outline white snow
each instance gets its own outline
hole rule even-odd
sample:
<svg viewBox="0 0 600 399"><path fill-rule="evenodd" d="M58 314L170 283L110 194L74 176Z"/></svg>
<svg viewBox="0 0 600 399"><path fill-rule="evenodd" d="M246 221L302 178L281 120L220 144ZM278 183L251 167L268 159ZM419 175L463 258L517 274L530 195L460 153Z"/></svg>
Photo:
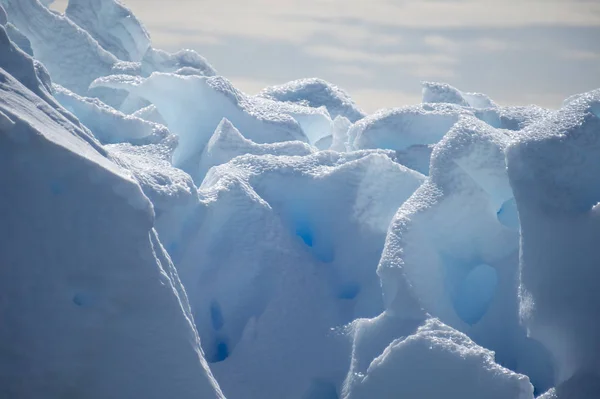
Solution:
<svg viewBox="0 0 600 399"><path fill-rule="evenodd" d="M2 192L0 211L3 227L0 231L1 295L3 322L0 326L0 352L4 353L0 366L0 397L42 397L128 398L132 397L161 398L171 395L183 398L223 397L203 357L199 339L192 323L187 299L176 271L154 232L152 205L126 173L104 156L104 151L91 141L82 139L86 135L78 127L4 71L0 72L0 186L11 189Z"/></svg>
<svg viewBox="0 0 600 399"><path fill-rule="evenodd" d="M510 371L495 363L493 352L478 346L465 335L447 326L435 319L429 319L414 334L393 340L379 356L375 357L364 371L355 370L346 381L342 398L346 399L395 398L433 399L446 398L477 399L482 398L513 399L533 399L533 388L526 377ZM368 321L359 321L355 329L362 329L372 327L362 325ZM355 352L355 356L362 355Z"/></svg>
<svg viewBox="0 0 600 399"><path fill-rule="evenodd" d="M600 234L598 203L600 199L597 170L600 166L598 134L600 130L600 91L597 90L577 97L549 117L528 127L519 141L512 144L507 151L508 170L516 201L521 223L521 312L531 335L540 341L552 352L557 369L559 383L579 374L592 373L596 379L600 372L599 344L600 324L596 316L600 310L600 295L596 285L598 276L597 265L600 260L596 242Z"/></svg>
<svg viewBox="0 0 600 399"><path fill-rule="evenodd" d="M82 97L58 85L53 85L54 97L68 110L78 117L78 119L90 129L98 140L104 144L118 143L123 142L144 143L157 142L171 134L166 127L162 125L144 120L135 116L124 114L103 103L98 98L88 98Z"/></svg>
<svg viewBox="0 0 600 399"><path fill-rule="evenodd" d="M118 1L94 0L69 0L68 6L65 12L66 16L87 32L105 49L121 60L138 62L142 60L151 45L149 33L131 11Z"/></svg>
<svg viewBox="0 0 600 399"><path fill-rule="evenodd" d="M285 84L266 88L261 91L258 96L278 101L295 103L306 106L318 108L322 106L326 107L333 119L341 115L353 122L363 118L366 114L361 110L357 106L347 93L338 87L321 79L313 78L311 79L302 79L289 82Z"/></svg>
<svg viewBox="0 0 600 399"><path fill-rule="evenodd" d="M223 118L230 120L242 133L247 138L257 143L272 143L295 140L307 141L305 132L312 132L314 137L325 136L330 132L332 122L326 112L301 106L280 104L271 100L255 99L246 95L233 87L229 81L221 77L186 76L164 73L154 73L147 79L123 75L97 79L93 85L127 90L152 102L156 107L172 132L179 135L181 145L175 150L173 164L195 175L198 166L199 158L213 133Z"/></svg>
<svg viewBox="0 0 600 399"><path fill-rule="evenodd" d="M465 92L445 83L423 82L423 103L365 114L343 89L320 79L301 79L266 88L253 97L242 92L192 49L171 53L154 48L142 22L120 0L71 0L64 15L48 8L49 0L0 0L0 398L102 398L359 399L363 398L450 399L587 399L600 398L600 294L598 289L600 253L600 89L568 97L557 112L536 106L501 106L484 94Z"/></svg>

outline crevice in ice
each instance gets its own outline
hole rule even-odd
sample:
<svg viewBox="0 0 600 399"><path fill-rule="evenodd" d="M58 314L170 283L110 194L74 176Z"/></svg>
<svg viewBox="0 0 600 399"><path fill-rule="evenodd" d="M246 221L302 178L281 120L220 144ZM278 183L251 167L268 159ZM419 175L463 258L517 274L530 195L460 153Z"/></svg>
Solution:
<svg viewBox="0 0 600 399"><path fill-rule="evenodd" d="M486 264L480 264L472 269L459 284L455 292L453 300L455 310L459 317L465 322L470 325L476 324L485 314L494 297L498 282L498 278L496 270L492 267Z"/></svg>

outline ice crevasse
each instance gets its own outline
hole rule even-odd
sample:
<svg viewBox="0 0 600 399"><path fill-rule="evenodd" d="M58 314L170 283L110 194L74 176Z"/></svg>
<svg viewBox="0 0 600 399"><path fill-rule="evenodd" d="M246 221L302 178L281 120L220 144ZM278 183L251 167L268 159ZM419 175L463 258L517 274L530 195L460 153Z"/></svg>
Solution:
<svg viewBox="0 0 600 399"><path fill-rule="evenodd" d="M465 92L445 83L423 82L422 103L364 113L345 90L321 79L300 79L265 88L256 95L244 94L192 49L170 53L154 48L148 31L123 2L114 0L70 0L64 15L53 10L49 0L0 0L0 315L0 397L319 399L404 398L588 399L600 397L600 299L598 293L600 173L600 91L570 96L558 111L532 106L502 106L484 94Z"/></svg>

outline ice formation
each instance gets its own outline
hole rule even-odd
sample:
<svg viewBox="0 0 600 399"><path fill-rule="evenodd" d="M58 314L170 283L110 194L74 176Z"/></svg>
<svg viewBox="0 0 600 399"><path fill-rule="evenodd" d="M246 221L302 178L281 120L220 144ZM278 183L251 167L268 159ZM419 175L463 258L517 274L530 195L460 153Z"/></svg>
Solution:
<svg viewBox="0 0 600 399"><path fill-rule="evenodd" d="M0 397L324 399L402 398L411 399L591 399L600 397L600 295L597 290L600 229L600 145L600 90L573 95L556 111L533 106L501 106L484 94L464 92L445 83L423 82L423 104L384 109L367 116L342 89L320 79L302 79L265 89L255 96L244 94L192 49L169 53L152 47L149 33L123 2L115 0L71 0L64 15L48 8L49 0L0 0L0 187L0 301L3 316L0 333Z"/></svg>
<svg viewBox="0 0 600 399"><path fill-rule="evenodd" d="M68 6L65 12L66 16L86 31L105 49L121 60L139 62L143 59L151 44L148 32L131 11L117 1L93 0L69 0Z"/></svg>
<svg viewBox="0 0 600 399"><path fill-rule="evenodd" d="M396 339L389 344L378 357L372 360L363 374L358 372L350 377L346 384L342 398L347 399L368 399L372 398L389 399L401 397L427 399L450 398L492 398L503 399L507 398L524 399L532 398L533 388L525 376L517 374L498 365L494 361L493 352L478 346L465 335L432 318L418 328L414 334Z"/></svg>
<svg viewBox="0 0 600 399"><path fill-rule="evenodd" d="M556 362L558 383L584 375L588 380L597 382L600 369L600 343L598 339L600 323L596 316L600 310L600 294L596 287L599 254L595 244L600 234L600 223L598 216L600 196L597 171L600 165L598 160L600 123L600 91L596 90L571 100L561 109L549 117L529 126L519 141L512 144L507 151L509 178L513 187L521 224L521 313L532 336L540 341L551 351Z"/></svg>
<svg viewBox="0 0 600 399"><path fill-rule="evenodd" d="M161 398L171 395L184 398L203 397L223 397L204 359L185 293L174 267L154 231L152 206L139 187L123 170L107 159L105 150L83 130L5 71L0 69L0 145L1 185L10 189L3 192L0 209L2 222L0 261L2 282L3 322L0 328L0 343L3 359L0 363L0 397L50 397L123 398L141 395L150 398ZM32 73L24 81L36 80Z"/></svg>
<svg viewBox="0 0 600 399"><path fill-rule="evenodd" d="M312 79L302 79L289 82L285 84L266 88L261 91L258 96L278 101L295 103L312 107L326 107L332 117L343 116L353 123L367 115L361 110L357 106L347 93L341 89L323 80L314 78Z"/></svg>

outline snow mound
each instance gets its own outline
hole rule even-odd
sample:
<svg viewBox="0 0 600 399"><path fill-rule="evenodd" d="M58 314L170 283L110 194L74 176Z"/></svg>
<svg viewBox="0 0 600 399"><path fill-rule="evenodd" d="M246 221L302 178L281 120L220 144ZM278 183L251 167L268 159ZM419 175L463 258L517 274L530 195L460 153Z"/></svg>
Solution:
<svg viewBox="0 0 600 399"><path fill-rule="evenodd" d="M218 73L214 69L206 59L193 50L188 49L184 49L174 53L170 53L158 49L150 48L146 53L142 61L142 70L144 76L148 76L153 72L165 72L183 75L214 76Z"/></svg>
<svg viewBox="0 0 600 399"><path fill-rule="evenodd" d="M124 75L101 78L92 83L94 88L99 86L127 90L134 94L147 99L155 105L172 132L179 135L180 145L174 153L173 164L192 174L197 172L199 159L206 144L223 118L230 120L242 133L247 138L257 143L271 143L296 140L307 141L302 129L297 121L282 110L272 101L267 100L255 101L236 89L225 79L221 77L184 76L164 73L154 73L148 78L133 77ZM329 121L328 117L318 112L313 113L307 112L303 120L307 123ZM301 107L303 112L309 108L296 106L295 110Z"/></svg>
<svg viewBox="0 0 600 399"><path fill-rule="evenodd" d="M81 132L79 128L51 106L0 68L0 185L11 188L2 193L0 213L4 228L0 230L0 279L3 307L3 322L0 326L0 347L4 360L0 364L0 397L43 397L127 398L141 395L148 398L161 398L171 395L183 398L219 398L223 397L203 357L198 336L192 323L188 302L176 271L153 231L153 208L139 187L125 172L107 159L103 150Z"/></svg>
<svg viewBox="0 0 600 399"><path fill-rule="evenodd" d="M527 106L514 106L498 107L490 109L475 110L474 114L479 118L495 128L511 130L516 131L525 129L528 126L538 121L545 119L551 115L552 111L533 105Z"/></svg>
<svg viewBox="0 0 600 399"><path fill-rule="evenodd" d="M422 82L423 92L422 103L450 103L466 107L470 107L478 109L493 108L498 106L486 95L479 93L465 93L460 91L449 84L434 82Z"/></svg>
<svg viewBox="0 0 600 399"><path fill-rule="evenodd" d="M600 294L597 288L598 273L597 266L600 261L600 253L597 248L597 239L600 235L600 221L599 216L600 188L598 171L600 167L600 144L598 140L600 129L600 89L573 98L562 108L549 117L531 125L523 131L521 139L507 149L507 165L521 223L521 312L531 336L542 342L552 353L556 363L559 383L582 374L590 374L598 381L600 374L600 361L597 355L600 351L600 323L597 316L600 311Z"/></svg>
<svg viewBox="0 0 600 399"><path fill-rule="evenodd" d="M179 169L173 167L170 162L173 150L178 145L175 136L170 136L158 143L142 145L134 145L126 143L107 145L106 148L111 159L120 166L132 172L132 176L140 185L145 195L151 200L156 214L157 226L159 230L162 222L162 218L170 212L177 212L179 207L185 207L192 203L197 205L197 193L191 177Z"/></svg>
<svg viewBox="0 0 600 399"><path fill-rule="evenodd" d="M533 399L533 389L527 377L515 373L496 364L494 360L494 353L477 345L465 335L447 326L435 319L429 319L424 325L420 326L414 334L392 341L379 356L373 359L364 373L356 373L347 379L342 398L346 399L395 398L418 399L458 398L464 399L495 398Z"/></svg>
<svg viewBox="0 0 600 399"><path fill-rule="evenodd" d="M85 95L91 82L98 77L111 74L118 59L105 50L85 31L81 29L67 18L51 11L37 0L0 0L7 12L9 19L29 40L36 58L43 63L50 73L55 82L79 94Z"/></svg>
<svg viewBox="0 0 600 399"><path fill-rule="evenodd" d="M471 111L452 104L422 104L420 105L382 110L370 115L354 124L348 132L348 141L350 149L361 149L378 148L396 150L405 150L414 145L435 144L447 133L458 120L461 115L471 115Z"/></svg>
<svg viewBox="0 0 600 399"><path fill-rule="evenodd" d="M180 232L171 229L165 242L185 284L206 355L227 396L251 398L278 397L301 398L304 393L324 387L338 389L347 369L348 343L343 335L333 333L331 329L352 321L357 315L374 316L382 311L379 282L375 271L389 222L397 208L423 181L423 176L394 162L382 150L345 154L325 151L305 156L244 155L209 170L199 190L201 205L180 214ZM231 135L240 140L232 126L224 122L215 140ZM290 370L275 379L271 377L284 367Z"/></svg>
<svg viewBox="0 0 600 399"><path fill-rule="evenodd" d="M499 362L513 370L529 375L538 389L548 389L552 383L552 372L548 355L536 342L527 339L524 330L519 326L518 305L518 278L519 222L515 202L506 172L504 149L515 139L516 134L506 130L497 130L473 117L463 117L434 148L431 161L430 178L398 211L391 225L378 269L382 284L387 309L399 314L403 312L409 296L415 299L425 311L445 323L467 334L480 345L495 351Z"/></svg>
<svg viewBox="0 0 600 399"><path fill-rule="evenodd" d="M295 156L305 156L313 153L314 149L304 142L296 141L268 144L257 144L245 138L241 134L230 121L224 118L218 126L205 148L201 157L198 178L195 180L201 181L211 167L223 164L238 156L247 154L258 155Z"/></svg>
<svg viewBox="0 0 600 399"><path fill-rule="evenodd" d="M109 1L101 0L69 0L65 15L71 20L86 31L105 49L121 60L138 62L143 59L151 44L149 34L139 20L121 2L114 0Z"/></svg>
<svg viewBox="0 0 600 399"><path fill-rule="evenodd" d="M281 85L272 86L264 89L257 96L279 101L295 103L300 105L318 108L323 106L327 108L332 118L339 116L347 117L352 123L362 118L366 115L363 111L359 109L346 92L334 85L321 79L315 78L295 80Z"/></svg>
<svg viewBox="0 0 600 399"><path fill-rule="evenodd" d="M103 103L98 98L88 98L82 97L58 85L54 85L54 96L64 107L77 116L79 120L89 128L100 142L104 144L127 142L138 144L144 144L155 143L170 135L169 130L165 126L151 122L146 121L135 116L126 115Z"/></svg>

